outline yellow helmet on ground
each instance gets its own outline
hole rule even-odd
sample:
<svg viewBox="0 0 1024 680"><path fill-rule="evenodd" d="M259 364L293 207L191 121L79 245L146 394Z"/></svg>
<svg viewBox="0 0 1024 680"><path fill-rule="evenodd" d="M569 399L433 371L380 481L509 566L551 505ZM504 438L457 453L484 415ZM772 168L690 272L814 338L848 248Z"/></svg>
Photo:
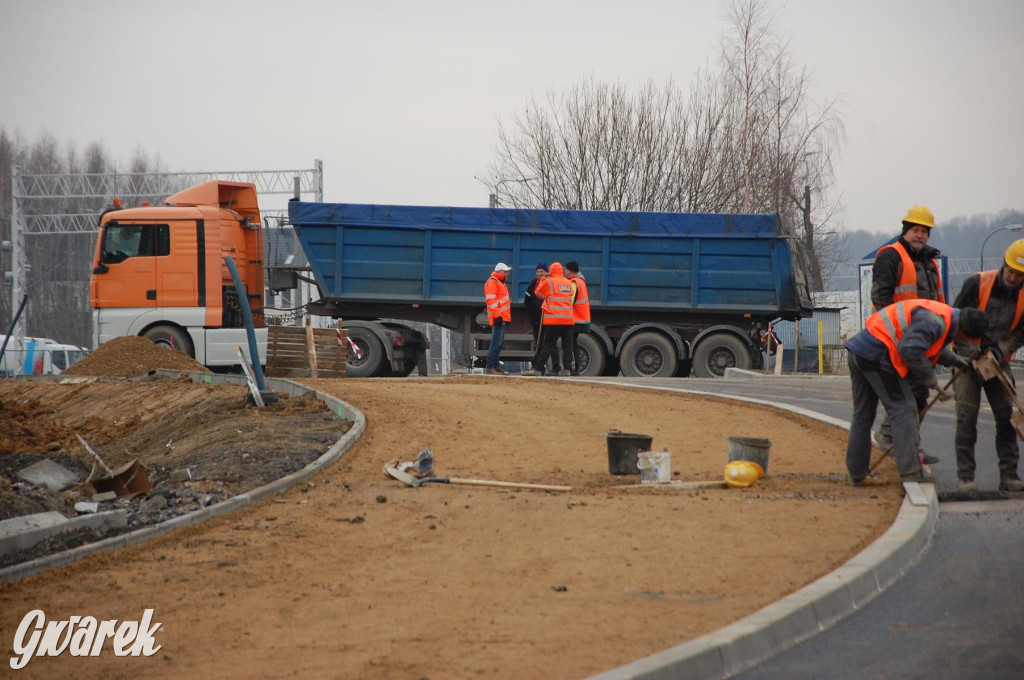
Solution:
<svg viewBox="0 0 1024 680"><path fill-rule="evenodd" d="M724 477L727 484L732 487L741 488L750 487L756 482L759 477L759 470L760 466L749 461L737 460L728 463L725 467Z"/></svg>
<svg viewBox="0 0 1024 680"><path fill-rule="evenodd" d="M911 224L924 226L930 229L934 227L934 216L931 210L925 206L921 205L915 205L909 209L902 221L904 225Z"/></svg>
<svg viewBox="0 0 1024 680"><path fill-rule="evenodd" d="M1006 250L1004 257L1006 265L1019 272L1024 272L1024 239L1013 242Z"/></svg>

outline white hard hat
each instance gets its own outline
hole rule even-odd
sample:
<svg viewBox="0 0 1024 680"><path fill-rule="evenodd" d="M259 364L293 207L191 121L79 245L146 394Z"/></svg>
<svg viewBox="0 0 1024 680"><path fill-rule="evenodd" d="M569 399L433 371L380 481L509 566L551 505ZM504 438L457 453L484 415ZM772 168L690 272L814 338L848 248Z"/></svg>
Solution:
<svg viewBox="0 0 1024 680"><path fill-rule="evenodd" d="M494 271L504 272L511 271L511 267L502 262L500 262L495 265Z"/></svg>

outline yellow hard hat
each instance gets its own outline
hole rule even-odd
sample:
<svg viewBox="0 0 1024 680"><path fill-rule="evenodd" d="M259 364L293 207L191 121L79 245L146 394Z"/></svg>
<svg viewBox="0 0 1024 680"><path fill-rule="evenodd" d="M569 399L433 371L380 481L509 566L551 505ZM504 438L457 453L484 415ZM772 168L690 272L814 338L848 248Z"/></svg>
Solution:
<svg viewBox="0 0 1024 680"><path fill-rule="evenodd" d="M749 461L738 460L730 462L725 466L724 478L727 484L732 487L741 488L750 487L756 482L759 477L759 470L760 466Z"/></svg>
<svg viewBox="0 0 1024 680"><path fill-rule="evenodd" d="M921 205L915 205L908 210L907 214L902 221L905 224L909 223L924 226L930 229L934 227L934 216L931 210L925 206Z"/></svg>
<svg viewBox="0 0 1024 680"><path fill-rule="evenodd" d="M1006 250L1004 257L1006 264L1013 269L1020 272L1024 272L1024 239L1013 242Z"/></svg>

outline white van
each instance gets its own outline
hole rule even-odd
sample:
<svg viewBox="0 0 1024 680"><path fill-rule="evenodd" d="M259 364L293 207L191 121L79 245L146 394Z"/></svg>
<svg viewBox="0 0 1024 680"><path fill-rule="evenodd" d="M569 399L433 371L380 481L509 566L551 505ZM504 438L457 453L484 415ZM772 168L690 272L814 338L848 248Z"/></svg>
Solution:
<svg viewBox="0 0 1024 680"><path fill-rule="evenodd" d="M23 347L18 347L16 338L10 339L0 361L0 375L59 374L88 354L85 348L68 344L63 344L47 338L25 337ZM0 348L8 336L0 335Z"/></svg>

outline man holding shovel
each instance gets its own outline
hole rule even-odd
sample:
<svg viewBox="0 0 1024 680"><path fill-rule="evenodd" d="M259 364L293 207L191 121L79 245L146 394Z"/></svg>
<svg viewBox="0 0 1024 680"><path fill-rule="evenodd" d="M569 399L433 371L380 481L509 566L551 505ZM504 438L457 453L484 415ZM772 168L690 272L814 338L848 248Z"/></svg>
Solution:
<svg viewBox="0 0 1024 680"><path fill-rule="evenodd" d="M869 473L871 446L871 429L880 400L892 422L893 453L902 481L930 482L935 479L920 460L917 452L919 413L910 380L913 375L927 388L939 391L939 398L948 401L952 396L939 388L934 369L936 363L966 369L970 363L946 347L953 337L973 338L982 337L989 327L988 315L977 309L956 309L937 301L914 299L892 304L873 314L865 322L865 328L846 342L852 387L853 410L847 448L848 480L855 486L861 484Z"/></svg>
<svg viewBox="0 0 1024 680"><path fill-rule="evenodd" d="M535 358L532 369L521 373L525 376L543 375L544 368L548 358L558 351L557 343L561 342L562 352L562 374L568 375L568 367L572 365L570 356L574 323L572 289L570 281L564 277L562 264L555 262L550 265L549 276L538 284L535 293L543 301L542 306L543 318L541 330L542 337L540 351Z"/></svg>
<svg viewBox="0 0 1024 680"><path fill-rule="evenodd" d="M1005 375L1009 385L1015 385L1008 361L1024 343L1024 296L1021 291L1024 280L1024 240L1017 240L1005 250L1003 266L998 270L980 272L966 279L954 303L956 307L975 307L988 313L991 324L989 330L981 337L970 342L957 340L954 345L956 352L965 357L988 355ZM959 490L975 493L975 448L981 389L984 389L996 423L996 451L999 463L1000 490L1024 491L1024 483L1018 476L1019 451L1016 431L1011 422L1014 406L1011 396L998 378L983 380L974 370L968 370L955 384L957 419L955 441Z"/></svg>

